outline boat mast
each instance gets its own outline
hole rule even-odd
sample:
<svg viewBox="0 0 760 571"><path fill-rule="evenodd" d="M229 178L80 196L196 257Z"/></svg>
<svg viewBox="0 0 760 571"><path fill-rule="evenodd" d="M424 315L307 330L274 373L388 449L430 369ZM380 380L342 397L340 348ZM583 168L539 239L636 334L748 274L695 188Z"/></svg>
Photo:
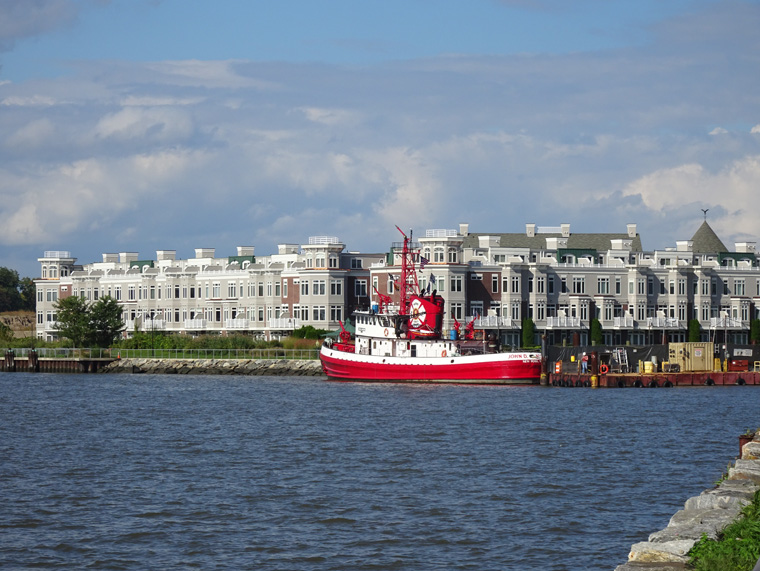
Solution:
<svg viewBox="0 0 760 571"><path fill-rule="evenodd" d="M411 229L408 237L397 225L396 227L404 238L402 250L400 285L400 296L399 313L402 315L409 315L410 295L419 295L419 289L416 270L415 257L416 252L412 249L411 240L412 233Z"/></svg>

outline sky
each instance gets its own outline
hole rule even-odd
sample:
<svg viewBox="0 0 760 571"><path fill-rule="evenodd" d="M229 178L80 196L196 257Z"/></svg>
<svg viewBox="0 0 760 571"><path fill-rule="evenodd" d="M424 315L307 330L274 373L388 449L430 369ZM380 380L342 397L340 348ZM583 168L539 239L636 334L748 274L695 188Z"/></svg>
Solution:
<svg viewBox="0 0 760 571"><path fill-rule="evenodd" d="M278 243L307 243L310 236L337 236L350 251L383 252L399 237L395 224L420 236L427 229L455 229L467 222L471 232L524 232L526 222L548 227L570 222L572 232L626 232L627 223L636 223L645 249L662 249L691 238L705 217L730 250L736 242L760 240L760 2L743 0L196 0L0 0L0 264L32 278L40 275L37 259L47 250L67 250L82 263L100 261L106 252L138 252L141 259L154 259L156 250L176 250L179 258L193 257L195 248L215 248L218 256L234 255L236 246L255 246L257 255L276 253Z"/></svg>

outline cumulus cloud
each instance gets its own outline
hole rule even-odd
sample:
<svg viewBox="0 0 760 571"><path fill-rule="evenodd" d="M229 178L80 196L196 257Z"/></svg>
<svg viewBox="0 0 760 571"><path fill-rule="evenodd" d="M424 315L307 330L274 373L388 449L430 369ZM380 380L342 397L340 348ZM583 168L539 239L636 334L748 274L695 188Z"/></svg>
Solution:
<svg viewBox="0 0 760 571"><path fill-rule="evenodd" d="M667 215L696 205L714 207L714 212L722 213L711 224L715 230L728 237L733 237L741 234L758 236L757 219L755 213L760 207L760 195L757 191L760 186L760 155L746 157L733 161L717 172L711 172L699 164L686 164L653 172L634 181L623 190L623 196L638 196L646 207L653 211Z"/></svg>
<svg viewBox="0 0 760 571"><path fill-rule="evenodd" d="M687 31L708 25L713 12L706 8L672 24L680 39L656 33L657 43L641 48L563 55L451 56L357 67L242 61L78 62L69 76L0 85L0 217L0 247L26 244L45 249L71 249L82 260L96 259L101 250L145 250L206 246L226 247L253 242L258 252L269 253L281 242L297 242L316 234L338 235L350 249L383 250L395 238L394 224L419 230L468 222L473 231L498 232L520 230L527 221L550 226L569 221L575 231L625 231L626 222L636 222L649 247L662 247L691 236L701 220L700 207L710 207L711 221L727 240L736 231L758 234L749 212L757 211L759 124L750 133L719 127L757 123L755 42L742 25L737 39L745 45L729 63L719 51L694 56ZM731 14L721 16L724 29ZM747 17L744 7L735 17Z"/></svg>

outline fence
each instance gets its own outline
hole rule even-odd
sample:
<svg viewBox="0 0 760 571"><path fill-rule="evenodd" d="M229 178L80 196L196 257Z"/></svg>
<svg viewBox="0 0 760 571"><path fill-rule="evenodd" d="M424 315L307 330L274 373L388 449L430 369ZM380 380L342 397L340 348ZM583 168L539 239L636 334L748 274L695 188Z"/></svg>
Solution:
<svg viewBox="0 0 760 571"><path fill-rule="evenodd" d="M34 349L40 359L121 358L199 359L258 359L307 360L314 360L319 358L319 349L296 349L274 348L252 349L135 349L101 348L39 348ZM31 348L16 348L12 349L0 349L4 355L6 351L12 350L17 358L27 358Z"/></svg>

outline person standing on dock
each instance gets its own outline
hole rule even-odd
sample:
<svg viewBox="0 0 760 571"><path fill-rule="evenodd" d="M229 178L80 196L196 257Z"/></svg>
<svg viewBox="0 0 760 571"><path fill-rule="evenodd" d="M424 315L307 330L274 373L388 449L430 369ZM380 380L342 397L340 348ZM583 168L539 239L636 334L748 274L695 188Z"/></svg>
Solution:
<svg viewBox="0 0 760 571"><path fill-rule="evenodd" d="M586 352L583 352L581 360L581 371L584 375L588 372L588 356Z"/></svg>

